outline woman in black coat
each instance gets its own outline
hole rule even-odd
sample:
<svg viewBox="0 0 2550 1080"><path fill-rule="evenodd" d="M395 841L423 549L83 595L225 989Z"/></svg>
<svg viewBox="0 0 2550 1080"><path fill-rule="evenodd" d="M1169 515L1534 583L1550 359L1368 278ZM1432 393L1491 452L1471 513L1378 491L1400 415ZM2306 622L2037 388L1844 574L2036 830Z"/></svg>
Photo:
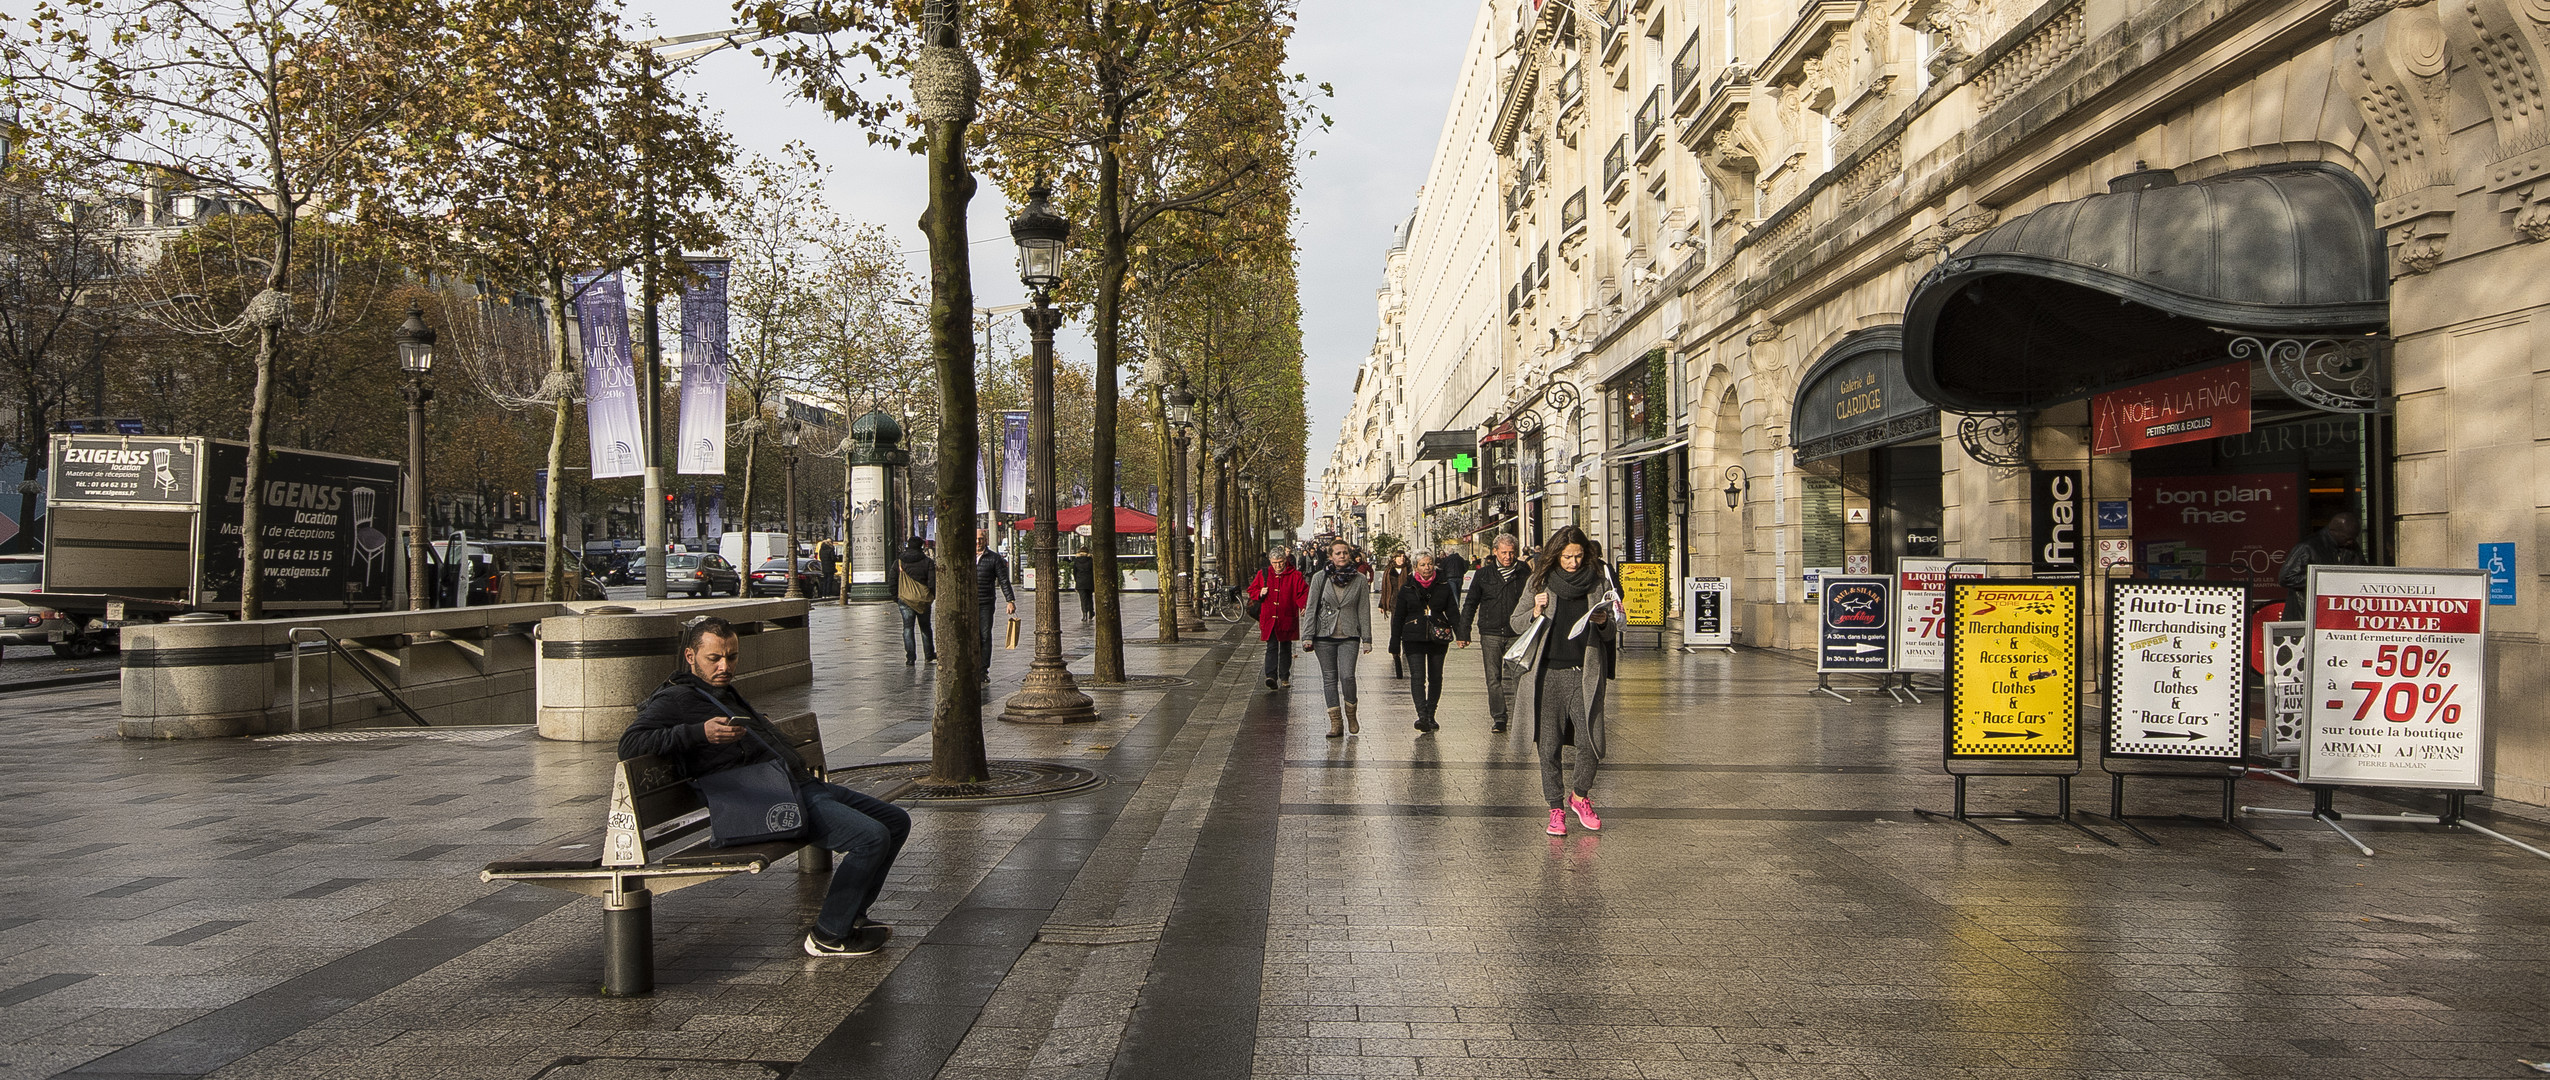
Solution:
<svg viewBox="0 0 2550 1080"><path fill-rule="evenodd" d="M918 536L908 538L898 561L897 599L902 622L903 643L908 667L915 663L915 632L927 655L922 659L935 664L935 646L931 616L932 600L936 569L934 560L925 555L921 540Z"/></svg>
<svg viewBox="0 0 2550 1080"><path fill-rule="evenodd" d="M1427 552L1416 555L1409 576L1401 583L1394 598L1391 626L1406 665L1417 715L1415 729L1424 734L1438 729L1434 711L1440 696L1445 656L1456 640L1465 648L1468 641L1458 633L1459 598L1457 584L1436 571L1434 556Z"/></svg>

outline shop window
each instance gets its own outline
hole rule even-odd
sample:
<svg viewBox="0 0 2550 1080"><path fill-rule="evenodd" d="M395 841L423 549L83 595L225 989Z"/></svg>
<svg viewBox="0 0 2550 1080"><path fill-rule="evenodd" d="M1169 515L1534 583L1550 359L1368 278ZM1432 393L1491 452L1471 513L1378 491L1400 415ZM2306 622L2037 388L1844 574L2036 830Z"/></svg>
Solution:
<svg viewBox="0 0 2550 1080"><path fill-rule="evenodd" d="M1800 511L1802 565L1807 568L1844 566L1843 520L1844 514L1844 487L1838 480L1811 474L1802 475Z"/></svg>
<svg viewBox="0 0 2550 1080"><path fill-rule="evenodd" d="M2274 601L2286 597L2276 580L2293 546L2341 510L2355 510L2366 523L2380 522L2363 463L2383 459L2367 438L2378 438L2381 420L2359 416L2314 413L2279 423L2262 424L2249 433L2132 452L2134 478L2130 525L2138 566L2152 577L2247 581L2257 601ZM2366 528L2361 542L2367 562L2383 562L2388 538L2380 528Z"/></svg>

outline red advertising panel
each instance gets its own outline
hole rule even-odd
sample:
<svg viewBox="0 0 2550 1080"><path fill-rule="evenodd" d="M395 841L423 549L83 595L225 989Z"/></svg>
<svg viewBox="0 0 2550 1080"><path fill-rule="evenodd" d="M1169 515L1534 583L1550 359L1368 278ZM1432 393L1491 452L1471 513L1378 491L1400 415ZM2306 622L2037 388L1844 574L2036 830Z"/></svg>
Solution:
<svg viewBox="0 0 2550 1080"><path fill-rule="evenodd" d="M2136 477L2133 512L2142 563L2149 568L2149 576L2166 579L2259 579L2271 586L2285 556L2301 535L2301 493L2294 473ZM2209 575L2204 564L2212 564L2216 569Z"/></svg>
<svg viewBox="0 0 2550 1080"><path fill-rule="evenodd" d="M2251 428L2248 364L2236 363L2097 395L2092 400L2093 453L2106 454L2250 432Z"/></svg>

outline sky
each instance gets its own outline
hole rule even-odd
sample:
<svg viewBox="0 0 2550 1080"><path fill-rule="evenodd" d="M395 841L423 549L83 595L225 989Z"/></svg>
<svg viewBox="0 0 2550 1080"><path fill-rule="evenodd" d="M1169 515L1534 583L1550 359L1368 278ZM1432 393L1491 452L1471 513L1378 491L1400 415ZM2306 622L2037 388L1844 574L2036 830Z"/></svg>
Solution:
<svg viewBox="0 0 2550 1080"><path fill-rule="evenodd" d="M1318 103L1333 124L1304 135L1296 225L1310 423L1307 458L1314 472L1324 463L1375 331L1376 302L1392 228L1411 211L1433 155L1480 0L1300 0L1298 27L1291 44L1291 69L1335 88L1335 96ZM744 151L774 156L792 139L810 144L833 172L833 208L882 226L907 250L916 279L926 280L926 254L917 221L927 201L920 158L871 146L855 128L833 122L814 105L794 99L743 50L730 50L699 60L684 86L715 112ZM1012 208L988 187L970 206L978 306L991 307L1023 301L1006 228ZM724 26L725 6L693 0L637 0L629 10L668 37ZM1086 362L1091 353L1085 331L1067 325L1057 343L1064 358Z"/></svg>

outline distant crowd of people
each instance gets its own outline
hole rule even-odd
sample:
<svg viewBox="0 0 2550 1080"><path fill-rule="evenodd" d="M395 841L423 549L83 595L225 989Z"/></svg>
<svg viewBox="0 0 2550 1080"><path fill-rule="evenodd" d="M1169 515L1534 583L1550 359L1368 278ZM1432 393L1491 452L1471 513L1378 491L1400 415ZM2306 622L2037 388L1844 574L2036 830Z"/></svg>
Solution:
<svg viewBox="0 0 2550 1080"><path fill-rule="evenodd" d="M1295 652L1311 652L1319 663L1330 739L1360 734L1356 669L1379 636L1392 656L1392 677L1408 682L1420 739L1441 730L1438 711L1448 653L1479 644L1488 695L1489 732L1504 733L1518 714L1530 723L1549 809L1545 832L1564 836L1570 812L1587 831L1601 828L1590 797L1604 748L1605 686L1613 678L1618 586L1595 541L1574 526L1560 529L1530 558L1513 535L1496 536L1488 559L1474 567L1456 550L1392 553L1377 570L1360 549L1340 539L1323 548L1274 547L1243 592L1264 644L1262 687L1272 692L1290 687ZM1575 749L1572 769L1565 767L1568 747Z"/></svg>

